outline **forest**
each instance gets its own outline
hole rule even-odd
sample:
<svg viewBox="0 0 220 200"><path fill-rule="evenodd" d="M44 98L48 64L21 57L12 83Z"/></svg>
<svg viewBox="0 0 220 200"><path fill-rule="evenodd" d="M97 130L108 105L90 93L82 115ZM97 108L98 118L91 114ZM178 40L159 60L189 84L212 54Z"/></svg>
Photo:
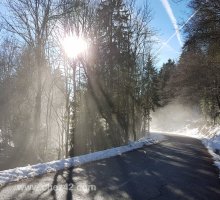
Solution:
<svg viewBox="0 0 220 200"><path fill-rule="evenodd" d="M75 156L119 146L127 144L149 134L152 115L158 108L165 107L174 100L178 100L182 104L196 107L207 123L213 124L220 123L220 10L220 0L191 0L188 6L195 15L184 27L185 40L180 57L178 61L169 60L158 69L155 64L157 59L153 52L156 32L150 24L152 17L152 11L147 1L144 7L137 7L134 0L6 0L4 4L8 16L1 14L0 22L0 33L2 37L0 43L0 155L7 155L0 160L2 169ZM65 44L69 49L71 45L76 47L71 51L66 51ZM70 38L75 38L72 42Z"/></svg>

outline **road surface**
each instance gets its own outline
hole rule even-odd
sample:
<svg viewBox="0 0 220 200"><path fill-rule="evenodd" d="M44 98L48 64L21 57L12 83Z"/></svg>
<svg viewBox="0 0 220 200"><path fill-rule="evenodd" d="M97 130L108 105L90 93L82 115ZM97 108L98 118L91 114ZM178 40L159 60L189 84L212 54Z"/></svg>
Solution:
<svg viewBox="0 0 220 200"><path fill-rule="evenodd" d="M187 137L166 135L167 140L159 144L150 146L112 158L106 159L55 173L51 173L40 177L25 180L18 183L12 183L0 188L0 200L32 200L36 199L67 200L75 199L84 200L90 199L99 200L115 200L120 199L133 200L220 200L220 181L217 168L213 164L212 158L199 140Z"/></svg>

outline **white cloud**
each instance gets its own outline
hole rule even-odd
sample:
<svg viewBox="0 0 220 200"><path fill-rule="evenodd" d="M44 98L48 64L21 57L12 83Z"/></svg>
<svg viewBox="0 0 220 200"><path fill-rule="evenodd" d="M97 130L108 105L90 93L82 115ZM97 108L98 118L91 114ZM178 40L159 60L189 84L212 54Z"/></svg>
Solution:
<svg viewBox="0 0 220 200"><path fill-rule="evenodd" d="M182 45L182 41L180 33L180 30L178 26L177 21L175 17L171 7L168 1L169 0L161 0L162 3L167 13L168 14L171 21L175 30L177 38L180 44L181 47Z"/></svg>

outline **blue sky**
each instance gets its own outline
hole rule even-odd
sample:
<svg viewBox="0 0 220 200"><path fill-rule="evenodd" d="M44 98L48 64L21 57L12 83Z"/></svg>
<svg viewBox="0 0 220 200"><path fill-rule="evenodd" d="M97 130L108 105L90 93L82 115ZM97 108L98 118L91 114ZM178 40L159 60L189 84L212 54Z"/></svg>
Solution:
<svg viewBox="0 0 220 200"><path fill-rule="evenodd" d="M180 30L179 37L178 39L178 34L173 37L169 42L167 45L166 44L158 53L158 51L159 48L164 45L161 43L165 43L176 31L175 27L173 23L176 19L176 23L179 29L183 23L187 21L187 19L192 15L187 7L189 0L184 0L178 3L174 3L174 1L172 0L148 0L149 3L152 11L152 16L153 18L151 22L151 26L156 30L158 40L161 41L155 48L154 52L157 52L158 54L156 61L156 65L159 69L165 61L166 62L169 58L176 60L179 58L181 50L181 41L184 42L184 35ZM146 1L144 0L136 0L139 5L146 3ZM169 16L172 15L173 13L173 16ZM170 10L168 9L171 8Z"/></svg>
<svg viewBox="0 0 220 200"><path fill-rule="evenodd" d="M169 58L173 59L177 61L180 55L181 51L181 45L182 45L180 41L184 42L184 36L182 32L180 32L179 37L175 36L169 41L167 45L163 45L175 32L175 27L172 22L176 20L176 24L177 24L179 28L191 15L191 14L187 6L190 0L183 0L178 3L174 3L175 1L179 2L176 0L137 0L138 7L144 4L148 1L150 5L150 7L152 11L152 15L153 19L152 18L151 24L152 28L157 31L157 39L159 42L154 48L154 53L159 52L158 53L157 56L156 60L156 64L157 68L161 67L163 63L167 62ZM0 12L4 13L6 12L4 7L0 4ZM164 47L158 52L158 50L162 46ZM169 12L173 12L170 14L174 16L169 16ZM166 5L168 5L168 11ZM170 7L170 11L169 10Z"/></svg>

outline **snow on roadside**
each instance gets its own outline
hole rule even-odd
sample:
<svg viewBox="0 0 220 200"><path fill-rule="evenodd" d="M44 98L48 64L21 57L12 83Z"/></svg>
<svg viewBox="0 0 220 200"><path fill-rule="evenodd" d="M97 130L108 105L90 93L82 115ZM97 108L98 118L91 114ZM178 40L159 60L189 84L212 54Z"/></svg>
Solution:
<svg viewBox="0 0 220 200"><path fill-rule="evenodd" d="M152 134L150 137L141 138L140 140L133 142L131 142L127 145L105 150L92 153L61 160L58 160L50 162L45 163L41 163L34 165L29 165L25 167L18 167L18 168L1 171L0 172L0 186L10 182L17 181L21 180L22 179L33 177L47 173L52 172L53 172L64 169L69 167L73 167L81 165L86 163L103 159L112 157L123 154L123 153L131 151L148 145L155 144L164 140L164 137L158 134L156 136Z"/></svg>
<svg viewBox="0 0 220 200"><path fill-rule="evenodd" d="M220 126L210 127L206 127L204 126L201 131L204 133L205 132L207 136L202 138L202 141L204 145L205 145L209 152L212 156L214 161L214 163L219 169L220 171Z"/></svg>

